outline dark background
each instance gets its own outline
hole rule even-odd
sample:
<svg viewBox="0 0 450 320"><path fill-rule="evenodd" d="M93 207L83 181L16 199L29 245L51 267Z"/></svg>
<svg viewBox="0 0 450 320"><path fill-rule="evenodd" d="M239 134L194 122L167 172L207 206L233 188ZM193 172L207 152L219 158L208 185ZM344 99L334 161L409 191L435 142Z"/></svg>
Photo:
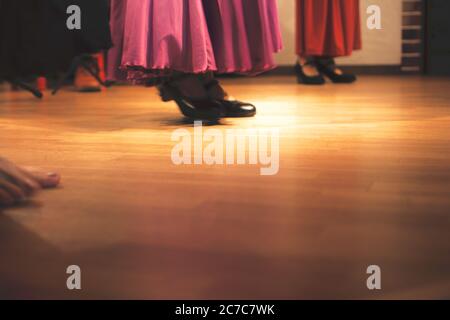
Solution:
<svg viewBox="0 0 450 320"><path fill-rule="evenodd" d="M426 69L428 74L435 75L450 75L450 0L428 0L427 4L426 51Z"/></svg>

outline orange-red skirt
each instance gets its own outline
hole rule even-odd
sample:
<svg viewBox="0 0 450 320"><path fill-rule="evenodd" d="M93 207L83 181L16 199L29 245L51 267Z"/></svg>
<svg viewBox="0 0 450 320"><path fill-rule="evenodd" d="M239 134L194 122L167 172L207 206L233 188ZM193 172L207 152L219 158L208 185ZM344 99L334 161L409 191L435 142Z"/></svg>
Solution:
<svg viewBox="0 0 450 320"><path fill-rule="evenodd" d="M347 56L352 54L353 50L361 49L362 45L361 34L361 27L359 5L359 0L297 0L297 54L301 56L326 56L330 57Z"/></svg>

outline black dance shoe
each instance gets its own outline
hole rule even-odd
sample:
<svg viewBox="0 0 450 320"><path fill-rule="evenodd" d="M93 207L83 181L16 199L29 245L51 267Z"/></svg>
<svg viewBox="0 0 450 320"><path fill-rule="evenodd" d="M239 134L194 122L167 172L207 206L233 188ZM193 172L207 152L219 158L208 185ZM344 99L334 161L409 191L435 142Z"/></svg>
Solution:
<svg viewBox="0 0 450 320"><path fill-rule="evenodd" d="M249 103L243 102L236 100L226 100L227 94L220 84L218 80L213 78L208 80L204 85L205 90L210 94L210 98L216 100L223 106L225 114L224 117L232 118L251 117L256 116L256 107Z"/></svg>
<svg viewBox="0 0 450 320"><path fill-rule="evenodd" d="M334 59L330 58L331 59L325 59L319 58L321 59L316 59L316 64L319 71L320 72L327 77L334 83L348 84L354 82L358 79L355 75L346 73L337 73L336 70L336 65Z"/></svg>
<svg viewBox="0 0 450 320"><path fill-rule="evenodd" d="M220 100L219 103L224 107L224 111L225 113L224 117L232 118L253 117L256 115L256 107L252 104L235 100Z"/></svg>
<svg viewBox="0 0 450 320"><path fill-rule="evenodd" d="M216 121L225 116L224 108L220 102L214 100L210 100L206 99L202 100L192 99L181 94L181 93L176 87L169 84L165 84L158 87L161 96L163 101L175 101L181 112L185 117L196 120Z"/></svg>
<svg viewBox="0 0 450 320"><path fill-rule="evenodd" d="M322 75L313 76L309 76L304 73L303 66L301 66L298 62L295 67L295 71L297 76L297 81L299 84L312 85L321 85L325 84L325 80ZM304 66L308 65L312 65L315 66L315 62L313 61L309 61L304 64Z"/></svg>

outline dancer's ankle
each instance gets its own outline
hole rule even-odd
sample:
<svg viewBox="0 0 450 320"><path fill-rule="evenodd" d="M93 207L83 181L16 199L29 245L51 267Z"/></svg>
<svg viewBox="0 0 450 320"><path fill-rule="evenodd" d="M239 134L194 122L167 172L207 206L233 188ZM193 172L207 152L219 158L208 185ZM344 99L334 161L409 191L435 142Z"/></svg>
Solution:
<svg viewBox="0 0 450 320"><path fill-rule="evenodd" d="M226 100L230 99L228 94L221 85L219 81L217 80L212 72L207 72L209 73L204 74L201 78L203 85L210 99L222 101L220 100Z"/></svg>
<svg viewBox="0 0 450 320"><path fill-rule="evenodd" d="M193 74L178 74L173 77L169 82L170 85L177 88L182 95L188 98L196 100L204 100L208 99L208 94L203 85L199 75Z"/></svg>

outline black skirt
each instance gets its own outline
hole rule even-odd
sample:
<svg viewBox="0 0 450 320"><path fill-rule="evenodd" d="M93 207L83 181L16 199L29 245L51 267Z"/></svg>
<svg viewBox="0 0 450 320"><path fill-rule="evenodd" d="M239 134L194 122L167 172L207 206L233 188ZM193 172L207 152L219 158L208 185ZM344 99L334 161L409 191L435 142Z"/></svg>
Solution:
<svg viewBox="0 0 450 320"><path fill-rule="evenodd" d="M84 54L96 53L111 48L111 38L109 26L109 0L0 0L0 78L4 79L34 75L43 76L66 71L74 57ZM69 5L78 5L81 10L81 30L68 30L66 23L70 15L66 12Z"/></svg>

